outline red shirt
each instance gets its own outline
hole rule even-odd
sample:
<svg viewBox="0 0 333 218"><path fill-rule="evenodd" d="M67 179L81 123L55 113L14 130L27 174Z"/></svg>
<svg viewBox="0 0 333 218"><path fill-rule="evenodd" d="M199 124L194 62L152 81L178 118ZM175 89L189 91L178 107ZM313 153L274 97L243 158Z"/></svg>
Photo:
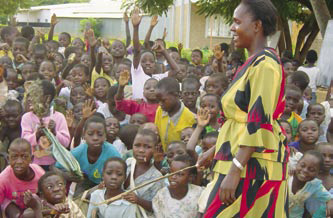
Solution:
<svg viewBox="0 0 333 218"><path fill-rule="evenodd" d="M159 105L158 103L154 104L150 104L144 101L143 101L140 103L134 100L117 100L116 103L116 109L124 112L127 114L132 115L136 113L140 113L145 115L147 118L148 122L154 122L155 118L156 111Z"/></svg>

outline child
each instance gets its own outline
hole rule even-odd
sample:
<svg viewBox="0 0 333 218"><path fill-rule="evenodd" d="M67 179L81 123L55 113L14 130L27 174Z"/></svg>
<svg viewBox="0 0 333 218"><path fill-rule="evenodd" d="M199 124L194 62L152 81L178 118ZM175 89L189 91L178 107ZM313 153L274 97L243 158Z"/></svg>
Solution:
<svg viewBox="0 0 333 218"><path fill-rule="evenodd" d="M134 158L129 158L126 162L129 169L127 173L127 178L125 184L125 188L131 189L145 182L162 176L162 174L157 170L152 162L153 152L154 148L157 144L157 137L155 133L147 129L143 129L138 132L135 138L133 145L133 154ZM163 187L163 181L158 181L158 182L151 184L140 189L125 196L124 199L132 203L137 205L140 212L145 218L148 214L153 211L152 206L152 200L156 194L158 190Z"/></svg>
<svg viewBox="0 0 333 218"><path fill-rule="evenodd" d="M106 131L107 137L106 141L113 145L122 156L127 150L123 142L119 139L118 134L119 136L120 125L119 121L115 118L114 117L110 117L105 120L106 124Z"/></svg>
<svg viewBox="0 0 333 218"><path fill-rule="evenodd" d="M186 144L188 143L189 139L190 139L192 134L193 134L194 130L194 128L190 127L186 127L188 128L184 128L181 132L181 141L182 141Z"/></svg>
<svg viewBox="0 0 333 218"><path fill-rule="evenodd" d="M125 147L118 148L119 153L121 153L123 157L124 160L127 160L128 158L133 156L133 149L132 151L134 140L135 138L139 129L139 126L137 125L127 124L129 125L124 125L124 126L120 128L119 135L120 140L124 143Z"/></svg>
<svg viewBox="0 0 333 218"><path fill-rule="evenodd" d="M144 114L138 113L136 113L132 115L129 121L130 124L135 125L141 126L145 123L147 122L147 118Z"/></svg>
<svg viewBox="0 0 333 218"><path fill-rule="evenodd" d="M307 119L308 120L303 120L299 125L298 127L299 141L294 142L289 144L289 147L295 148L298 151L304 154L306 151L314 149L319 136L319 129L318 125L316 121Z"/></svg>
<svg viewBox="0 0 333 218"><path fill-rule="evenodd" d="M32 62L27 62L23 64L21 72L23 80L25 81L32 80L37 77L38 71L36 64Z"/></svg>
<svg viewBox="0 0 333 218"><path fill-rule="evenodd" d="M324 120L325 120L325 107L321 104L316 103L318 104L313 104L309 105L307 115L307 119L311 119L317 122L317 123L319 127L319 134L318 143L323 142L327 142L326 134L328 126L322 125Z"/></svg>
<svg viewBox="0 0 333 218"><path fill-rule="evenodd" d="M23 60L21 59L23 58L27 58L28 56L29 41L25 38L21 37L18 37L14 39L13 44L12 51L14 59L14 61L13 65L14 69L21 69L22 65L21 65Z"/></svg>
<svg viewBox="0 0 333 218"><path fill-rule="evenodd" d="M220 73L215 73L211 75L210 75L207 80L204 87L205 87L204 90L205 90L207 94L214 94L221 97L223 93L228 87L228 81L227 77L224 74Z"/></svg>
<svg viewBox="0 0 333 218"><path fill-rule="evenodd" d="M311 102L312 98L312 91L310 87L308 86L304 91L303 96L304 100L306 100L309 104Z"/></svg>
<svg viewBox="0 0 333 218"><path fill-rule="evenodd" d="M127 114L132 115L136 113L140 113L146 116L148 120L148 122L154 122L157 108L158 106L158 101L156 97L156 86L158 82L156 79L151 78L145 81L144 87L143 94L146 100L140 103L134 100L124 100L124 89L126 84L127 86L129 79L130 76L128 71L125 71L120 74L119 81L119 83L117 93L115 96L116 104L116 109L124 112Z"/></svg>
<svg viewBox="0 0 333 218"><path fill-rule="evenodd" d="M68 217L83 218L85 217L80 208L76 204L76 203L69 198L66 197L66 183L65 179L61 175L54 172L47 172L39 179L38 184L38 189L40 197L49 204L50 204L55 208L55 212L58 212L58 214L61 214L60 217ZM52 208L48 208L47 206L42 206L43 217L46 217L47 215L52 216Z"/></svg>
<svg viewBox="0 0 333 218"><path fill-rule="evenodd" d="M67 105L68 108L72 108L74 104L75 105L79 103L82 103L89 99L89 97L86 93L84 87L80 85L76 86L75 86L71 89L70 96L70 105Z"/></svg>
<svg viewBox="0 0 333 218"><path fill-rule="evenodd" d="M215 146L218 136L219 133L215 131L211 132L209 132L204 135L201 143L202 151L203 152L204 152L208 151L211 147Z"/></svg>
<svg viewBox="0 0 333 218"><path fill-rule="evenodd" d="M314 50L309 50L306 57L307 65L303 66L301 66L296 70L305 72L308 75L309 79L309 85L312 90L312 103L316 103L316 90L317 82L319 74L319 68L315 66L315 64L318 58L317 56L317 52Z"/></svg>
<svg viewBox="0 0 333 218"><path fill-rule="evenodd" d="M321 180L315 178L318 174L320 170L323 165L323 158L321 154L316 151L311 150L306 152L297 164L296 169L294 176L289 178L289 213L290 217L302 217L304 212L304 204L306 200L311 199L315 199L322 204L326 204L332 197L329 193L323 186ZM332 214L332 208L327 208L330 210L330 214Z"/></svg>
<svg viewBox="0 0 333 218"><path fill-rule="evenodd" d="M38 70L42 62L46 59L47 55L47 51L44 45L38 44L37 44L33 47L32 54L32 59L35 63L35 65L36 63Z"/></svg>
<svg viewBox="0 0 333 218"><path fill-rule="evenodd" d="M287 144L289 145L290 142L291 144L292 140L292 128L289 122L284 120L281 120L280 123L281 126L284 131L285 134L287 139Z"/></svg>
<svg viewBox="0 0 333 218"><path fill-rule="evenodd" d="M176 74L176 79L177 79L179 83L183 83L182 82L187 76L187 74L189 62L188 60L184 58L180 58L179 62L178 63L179 69L179 73Z"/></svg>
<svg viewBox="0 0 333 218"><path fill-rule="evenodd" d="M109 81L106 79L102 77L98 78L97 78L94 83L94 94L95 100L97 104L98 108L100 106L107 101L107 92L110 87L111 86Z"/></svg>
<svg viewBox="0 0 333 218"><path fill-rule="evenodd" d="M94 191L91 195L89 207L87 216L88 218L92 217L92 212L97 209L97 213L99 218L110 217L136 217L136 205L129 202L123 199L118 200L109 204L105 204L97 206L93 205L93 203L97 204L106 200L107 199L114 197L124 192L123 185L126 179L126 175L127 167L126 163L120 158L113 157L115 158L110 158L105 161L103 169L103 181L105 185L105 188Z"/></svg>
<svg viewBox="0 0 333 218"><path fill-rule="evenodd" d="M8 151L9 155L9 160L10 166L8 166L1 172L0 177L0 201L1 209L7 217L17 217L21 214L26 207L23 201L24 192L29 190L33 193L37 193L38 179L44 174L44 170L36 164L32 164L32 156L31 147L30 143L26 140L21 138L16 138L11 144Z"/></svg>
<svg viewBox="0 0 333 218"><path fill-rule="evenodd" d="M194 49L192 52L191 57L192 64L194 64L196 66L200 66L202 63L203 55L202 51L198 49Z"/></svg>
<svg viewBox="0 0 333 218"><path fill-rule="evenodd" d="M83 133L84 141L85 139L86 143L80 145L72 150L71 152L75 158L79 163L82 171L88 178L85 184L81 185L87 187L80 187L84 190L76 190L75 197L81 192L94 186L99 184L102 180L102 171L104 163L109 157L120 157L120 155L114 147L110 143L106 142L106 127L105 122L101 117L93 116L85 122ZM73 175L69 172L62 173L66 179L66 180L71 181L75 181L75 179L73 180ZM61 169L63 167L58 163L56 163L56 167Z"/></svg>
<svg viewBox="0 0 333 218"><path fill-rule="evenodd" d="M179 99L179 84L177 80L171 77L167 77L159 81L156 92L160 105L157 110L155 119L155 123L158 128L164 152L167 150L167 146L171 141L180 140L180 133L183 129L187 127L191 127L195 122L194 114L187 108L184 105Z"/></svg>
<svg viewBox="0 0 333 218"><path fill-rule="evenodd" d="M119 40L116 40L112 43L111 48L111 52L110 52L112 56L115 66L119 65L122 61L125 55L125 46L123 42Z"/></svg>
<svg viewBox="0 0 333 218"><path fill-rule="evenodd" d="M202 189L200 186L189 184L190 178L191 170L187 170L172 176L168 178L169 182L169 186L165 187L158 191L156 195L153 199L153 207L154 213L156 217L196 217L198 209L198 199L201 195ZM182 169L195 164L193 160L187 155L182 155L175 157L171 163L170 168L171 173L175 172Z"/></svg>
<svg viewBox="0 0 333 218"><path fill-rule="evenodd" d="M45 79L54 84L55 84L56 71L55 66L53 62L48 60L44 60L40 65L39 70L39 74L41 74Z"/></svg>
<svg viewBox="0 0 333 218"><path fill-rule="evenodd" d="M206 133L214 131L216 131L218 132L221 126L218 121L218 118L220 114L220 112L222 108L220 100L220 97L215 94L207 94L203 96L202 95L200 102L200 109L207 110L209 114L209 122L204 127L201 134L202 136Z"/></svg>
<svg viewBox="0 0 333 218"><path fill-rule="evenodd" d="M70 34L66 32L63 32L59 34L59 38L58 39L60 46L59 51L63 56L65 51L65 50L71 43L71 36Z"/></svg>
<svg viewBox="0 0 333 218"><path fill-rule="evenodd" d="M332 170L333 166L333 146L332 144L324 143L320 143L317 147L316 151L317 150L323 155L324 161L324 166L321 170L318 176L318 178L322 180L323 182L324 187L332 194L333 194L333 175L329 172Z"/></svg>
<svg viewBox="0 0 333 218"><path fill-rule="evenodd" d="M200 84L199 80L195 78L189 77L190 78L185 78L182 83L181 89L182 89L181 93L181 97L184 104L189 110L195 114L197 113L197 107L196 109L197 102L197 98L198 98L200 94L199 90L200 88Z"/></svg>
<svg viewBox="0 0 333 218"><path fill-rule="evenodd" d="M293 85L286 85L285 90L285 95L286 103L284 112L281 117L281 119L286 120L291 124L292 128L292 134L294 140L295 136L296 138L298 126L302 119L299 115L295 113L296 110L299 102L302 96L302 92L301 91L297 86Z"/></svg>
<svg viewBox="0 0 333 218"><path fill-rule="evenodd" d="M280 61L282 61L285 74L285 76L286 78L294 72L293 69L292 61L289 59L283 59Z"/></svg>

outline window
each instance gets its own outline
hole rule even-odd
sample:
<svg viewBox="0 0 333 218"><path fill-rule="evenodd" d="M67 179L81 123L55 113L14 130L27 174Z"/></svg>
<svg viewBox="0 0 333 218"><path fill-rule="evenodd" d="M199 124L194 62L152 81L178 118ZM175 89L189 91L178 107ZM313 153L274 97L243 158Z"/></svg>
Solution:
<svg viewBox="0 0 333 218"><path fill-rule="evenodd" d="M226 24L222 17L220 16L213 16L215 17L210 17L206 18L206 37L211 37L209 36L218 37L232 37L230 30L230 25Z"/></svg>
<svg viewBox="0 0 333 218"><path fill-rule="evenodd" d="M37 22L40 23L40 19L38 17Z"/></svg>
<svg viewBox="0 0 333 218"><path fill-rule="evenodd" d="M45 19L45 23L48 23L48 19Z"/></svg>

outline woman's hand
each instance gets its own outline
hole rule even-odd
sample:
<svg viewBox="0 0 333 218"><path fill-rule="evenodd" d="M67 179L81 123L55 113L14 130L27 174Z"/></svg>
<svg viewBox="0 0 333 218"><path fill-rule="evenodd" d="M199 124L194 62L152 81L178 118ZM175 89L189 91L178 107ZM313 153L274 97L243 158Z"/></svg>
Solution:
<svg viewBox="0 0 333 218"><path fill-rule="evenodd" d="M220 187L220 198L221 202L226 203L224 204L229 205L231 204L236 200L235 193L240 180L240 175L241 171L237 170L233 171L229 171L229 172L223 180Z"/></svg>

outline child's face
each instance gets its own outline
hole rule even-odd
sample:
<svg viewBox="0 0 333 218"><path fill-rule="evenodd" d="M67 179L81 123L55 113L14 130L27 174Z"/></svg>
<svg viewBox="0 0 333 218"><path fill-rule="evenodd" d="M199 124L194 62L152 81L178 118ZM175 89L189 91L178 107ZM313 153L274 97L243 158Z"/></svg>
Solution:
<svg viewBox="0 0 333 218"><path fill-rule="evenodd" d="M125 48L123 44L124 43L122 43L119 41L114 41L111 46L111 55L115 57L124 57L125 53Z"/></svg>
<svg viewBox="0 0 333 218"><path fill-rule="evenodd" d="M52 53L57 52L59 48L57 44L53 43L46 43L45 45L47 49L48 53Z"/></svg>
<svg viewBox="0 0 333 218"><path fill-rule="evenodd" d="M325 117L325 111L323 107L324 106L318 105L313 105L312 107L311 105L311 110L309 110L308 114L308 118L316 121L318 124L319 125L324 121Z"/></svg>
<svg viewBox="0 0 333 218"><path fill-rule="evenodd" d="M56 72L61 72L63 69L63 58L59 55L55 55L54 62L54 64L56 68Z"/></svg>
<svg viewBox="0 0 333 218"><path fill-rule="evenodd" d="M177 143L173 143L168 146L167 153L167 160L169 164L172 162L175 157L179 155L182 155L186 154L186 147L181 144Z"/></svg>
<svg viewBox="0 0 333 218"><path fill-rule="evenodd" d="M215 146L217 139L216 137L210 136L212 137L207 137L202 140L202 146L201 144L202 150L204 152L208 151L211 147Z"/></svg>
<svg viewBox="0 0 333 218"><path fill-rule="evenodd" d="M187 75L194 75L195 77L195 66L191 65L190 64L187 68Z"/></svg>
<svg viewBox="0 0 333 218"><path fill-rule="evenodd" d="M198 65L200 65L202 61L202 59L201 55L198 51L194 51L193 53L192 51L191 59L193 64Z"/></svg>
<svg viewBox="0 0 333 218"><path fill-rule="evenodd" d="M49 81L52 81L55 77L56 76L55 73L54 65L49 61L45 61L43 62L42 62L39 69L39 73L44 76L45 79Z"/></svg>
<svg viewBox="0 0 333 218"><path fill-rule="evenodd" d="M66 197L66 187L64 179L57 175L52 175L45 179L42 185L42 195L45 200L49 203L53 205L57 204L62 203L65 201Z"/></svg>
<svg viewBox="0 0 333 218"><path fill-rule="evenodd" d="M37 66L40 66L43 61L45 60L46 54L44 50L39 50L35 51L35 52L33 56L33 58Z"/></svg>
<svg viewBox="0 0 333 218"><path fill-rule="evenodd" d="M70 72L70 74L72 81L75 85L83 85L87 80L87 78L84 72L84 71L85 70L80 67L74 67Z"/></svg>
<svg viewBox="0 0 333 218"><path fill-rule="evenodd" d="M157 101L156 92L156 86L158 82L157 80L150 79L152 80L149 80L145 83L143 93L144 97L149 101Z"/></svg>
<svg viewBox="0 0 333 218"><path fill-rule="evenodd" d="M153 155L153 149L155 145L154 139L149 135L143 135L137 134L134 140L133 147L133 155L137 162L141 163L145 163L150 162L151 159Z"/></svg>
<svg viewBox="0 0 333 218"><path fill-rule="evenodd" d="M70 100L73 105L75 105L81 102L84 102L88 97L86 93L85 92L84 88L81 86L80 86L73 88L71 91L70 96Z"/></svg>
<svg viewBox="0 0 333 218"><path fill-rule="evenodd" d="M106 138L106 131L104 125L101 123L97 123L93 122L88 124L84 132L84 138L89 147L94 148L92 149L100 148L104 142Z"/></svg>
<svg viewBox="0 0 333 218"><path fill-rule="evenodd" d="M15 60L18 54L20 54L26 57L27 57L28 49L26 47L25 43L19 42L14 42L12 50L12 52Z"/></svg>
<svg viewBox="0 0 333 218"><path fill-rule="evenodd" d="M312 100L312 92L311 88L306 88L304 91L303 95L305 99L309 102Z"/></svg>
<svg viewBox="0 0 333 218"><path fill-rule="evenodd" d="M17 129L15 128L20 127L22 113L21 109L17 106L4 106L5 114L4 120L7 125L7 128L12 129Z"/></svg>
<svg viewBox="0 0 333 218"><path fill-rule="evenodd" d="M190 174L189 170L187 170L178 173L168 178L170 184L169 187L173 189L182 188L187 186L189 182ZM172 161L170 167L170 173L172 173L180 170L189 166L188 164L180 161Z"/></svg>
<svg viewBox="0 0 333 218"><path fill-rule="evenodd" d="M285 99L286 99L285 112L285 113L290 114L297 109L298 104L301 98L301 93L294 90L286 90Z"/></svg>
<svg viewBox="0 0 333 218"><path fill-rule="evenodd" d="M179 52L172 52L171 51L170 56L176 63L179 62L180 58L179 54L177 53Z"/></svg>
<svg viewBox="0 0 333 218"><path fill-rule="evenodd" d="M36 67L34 65L30 64L24 64L22 68L22 76L25 81L26 81L37 76L38 72L37 74Z"/></svg>
<svg viewBox="0 0 333 218"><path fill-rule="evenodd" d="M126 71L130 72L131 69L125 64L120 63L117 68L117 71L115 73L116 80L119 81L120 73L124 71Z"/></svg>
<svg viewBox="0 0 333 218"><path fill-rule="evenodd" d="M211 121L213 119L216 119L218 115L220 110L216 97L212 96L206 96L204 97L203 97L200 103L200 107L209 111Z"/></svg>
<svg viewBox="0 0 333 218"><path fill-rule="evenodd" d="M31 158L30 145L25 143L21 143L23 144L12 144L9 149L9 162L14 172L15 176L21 179L28 178L25 176L30 176L26 174L29 172L29 165L31 162Z"/></svg>
<svg viewBox="0 0 333 218"><path fill-rule="evenodd" d="M323 155L324 161L324 167L326 171L329 171L332 167L333 169L333 145L329 144L325 144L327 145L321 145L318 147L318 151Z"/></svg>
<svg viewBox="0 0 333 218"><path fill-rule="evenodd" d="M142 125L147 121L145 116L142 114L135 114L133 115L132 115L129 121L130 124L141 126Z"/></svg>
<svg viewBox="0 0 333 218"><path fill-rule="evenodd" d="M110 73L112 70L112 57L109 55L104 55L103 53L102 60L102 64L103 72L106 73Z"/></svg>
<svg viewBox="0 0 333 218"><path fill-rule="evenodd" d="M61 47L65 47L67 48L69 46L70 42L69 37L64 34L60 34L59 37L59 39L58 39L61 46Z"/></svg>
<svg viewBox="0 0 333 218"><path fill-rule="evenodd" d="M199 88L196 84L184 84L184 86L182 88L181 97L186 107L191 108L195 108L198 96L200 95Z"/></svg>
<svg viewBox="0 0 333 218"><path fill-rule="evenodd" d="M126 178L126 173L125 173L123 165L117 161L109 161L103 171L103 179L106 189L113 190L121 188L121 186L124 182Z"/></svg>
<svg viewBox="0 0 333 218"><path fill-rule="evenodd" d="M318 175L320 168L320 163L317 157L314 156L309 154L307 154L297 163L296 168L296 170L295 175L299 181L303 182L307 182L312 180Z"/></svg>
<svg viewBox="0 0 333 218"><path fill-rule="evenodd" d="M222 86L222 84L221 84L213 78L209 77L206 82L205 89L205 90L207 93L208 94L214 94L220 96L221 96L224 90Z"/></svg>
<svg viewBox="0 0 333 218"><path fill-rule="evenodd" d="M81 120L83 116L83 112L82 111L84 103L80 102L80 103L75 104L73 108L74 119L77 121L80 121Z"/></svg>
<svg viewBox="0 0 333 218"><path fill-rule="evenodd" d="M118 133L120 129L120 125L118 119L113 117L111 117L106 119L106 126L107 136L110 137L114 137L118 136Z"/></svg>
<svg viewBox="0 0 333 218"><path fill-rule="evenodd" d="M84 49L84 43L80 40L82 39L77 38L72 41L72 45L75 47L77 47L81 49Z"/></svg>
<svg viewBox="0 0 333 218"><path fill-rule="evenodd" d="M12 61L8 56L4 56L0 58L0 64L4 66L6 69L12 68L13 66Z"/></svg>
<svg viewBox="0 0 333 218"><path fill-rule="evenodd" d="M286 123L282 122L281 125L284 130L285 130L286 136L288 142L289 144L292 140L292 129L289 127L291 126Z"/></svg>
<svg viewBox="0 0 333 218"><path fill-rule="evenodd" d="M168 93L164 90L157 89L156 92L157 99L159 100L159 103L163 111L169 112L173 110L177 104L177 103L179 100L178 96L177 95L172 93Z"/></svg>
<svg viewBox="0 0 333 218"><path fill-rule="evenodd" d="M8 89L11 90L15 90L19 85L18 77L17 72L13 69L7 69L7 75L5 79L7 83Z"/></svg>
<svg viewBox="0 0 333 218"><path fill-rule="evenodd" d="M107 93L108 90L110 86L107 80L103 78L98 78L100 79L95 80L94 85L94 94L97 99L104 99L106 97Z"/></svg>
<svg viewBox="0 0 333 218"><path fill-rule="evenodd" d="M154 74L156 70L156 68L155 57L149 52L145 52L141 57L141 58L140 62L142 67L145 74L150 75Z"/></svg>
<svg viewBox="0 0 333 218"><path fill-rule="evenodd" d="M288 62L284 64L284 68L285 76L286 78L289 74L290 76L294 71L293 70L293 66L291 62Z"/></svg>
<svg viewBox="0 0 333 218"><path fill-rule="evenodd" d="M195 71L195 76L199 79L203 77L204 73L203 68L200 66L198 66L196 67L194 73Z"/></svg>
<svg viewBox="0 0 333 218"><path fill-rule="evenodd" d="M186 144L187 144L190 138L194 131L194 129L192 128L186 128L182 130L181 133L181 141L182 141Z"/></svg>
<svg viewBox="0 0 333 218"><path fill-rule="evenodd" d="M185 64L178 64L180 70L179 73L176 74L176 79L180 82L184 81L183 80L187 75L187 65Z"/></svg>
<svg viewBox="0 0 333 218"><path fill-rule="evenodd" d="M89 55L88 54L84 54L84 56L83 54L80 61L82 65L83 64L89 68L91 67L91 59Z"/></svg>
<svg viewBox="0 0 333 218"><path fill-rule="evenodd" d="M314 144L317 142L319 136L319 132L318 125L315 121L311 120L308 120L308 121L301 123L301 125L299 127L299 134L301 142L305 142L304 143L309 145Z"/></svg>

